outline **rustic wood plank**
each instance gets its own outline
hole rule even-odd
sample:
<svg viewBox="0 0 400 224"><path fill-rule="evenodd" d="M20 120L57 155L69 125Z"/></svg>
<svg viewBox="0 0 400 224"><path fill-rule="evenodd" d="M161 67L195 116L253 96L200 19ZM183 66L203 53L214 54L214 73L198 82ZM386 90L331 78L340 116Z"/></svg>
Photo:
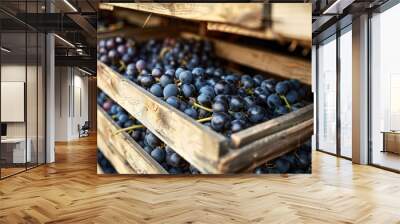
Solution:
<svg viewBox="0 0 400 224"><path fill-rule="evenodd" d="M273 31L272 29L268 27L260 29L251 29L223 23L207 22L207 31L213 31L222 32L251 37L267 40L275 40L282 44L286 44L295 41L301 46L305 48L311 48L312 42L311 44L311 39L304 39L302 36L298 37L294 36L288 37Z"/></svg>
<svg viewBox="0 0 400 224"><path fill-rule="evenodd" d="M152 14L150 15L149 13L136 11L137 12L133 13L132 10L123 8L115 8L114 11L113 15L116 17L127 21L128 23L136 25L140 27L154 27L161 26L166 23L169 19L169 18L161 16L155 15L157 14Z"/></svg>
<svg viewBox="0 0 400 224"><path fill-rule="evenodd" d="M291 151L303 143L310 138L313 132L313 118L308 120L290 128L281 131L253 142L239 149L232 150L225 156L221 160L219 164L219 170L223 173L229 173L236 172L249 167L255 167L267 161L271 160Z"/></svg>
<svg viewBox="0 0 400 224"><path fill-rule="evenodd" d="M179 32L182 28L182 26L177 25L179 26L166 26L161 29L169 30L167 31L169 32L164 32L160 31L160 27L154 28L141 28L125 27L122 29L115 31L106 32L108 31L101 32L98 32L97 39L104 39L113 37L120 36L133 39L140 42L148 40L154 38L152 39L157 39L169 37L175 37L179 35Z"/></svg>
<svg viewBox="0 0 400 224"><path fill-rule="evenodd" d="M234 148L238 148L250 143L265 136L268 136L279 131L283 130L296 125L309 119L313 117L313 104L312 104L298 110L271 120L261 123L231 135L232 144Z"/></svg>
<svg viewBox="0 0 400 224"><path fill-rule="evenodd" d="M137 119L153 133L161 139L166 144L171 147L179 154L203 173L214 173L219 171L216 168L216 163L221 156L226 153L228 142L225 137L198 123L180 111L154 96L136 84L125 78L100 62L98 62L97 67L98 87L121 106L129 113Z"/></svg>
<svg viewBox="0 0 400 224"><path fill-rule="evenodd" d="M297 79L305 84L311 85L311 64L310 60L301 59L279 53L266 50L261 50L252 48L235 43L232 43L213 38L207 38L213 42L217 56L236 63L247 66L269 73L288 79ZM195 34L185 32L181 35L186 38L202 38Z"/></svg>
<svg viewBox="0 0 400 224"><path fill-rule="evenodd" d="M312 33L312 3L281 3L279 4L271 4L271 13L270 18L272 21L272 32L287 39L302 40L309 43L310 48L311 47Z"/></svg>
<svg viewBox="0 0 400 224"><path fill-rule="evenodd" d="M239 3L219 4L207 3L102 3L99 8L110 9L116 9L116 7L141 11L151 13L196 21L208 21L226 23L254 29L262 27L264 16L263 9L264 5L261 3L247 3L245 4Z"/></svg>
<svg viewBox="0 0 400 224"><path fill-rule="evenodd" d="M132 168L138 174L167 174L168 172L145 152L134 140L132 140L128 134L124 132L116 135L112 135L119 129L116 125L107 115L102 109L98 107L98 119L102 130L100 131L103 133L103 137L108 140L109 144L112 144L113 146Z"/></svg>
<svg viewBox="0 0 400 224"><path fill-rule="evenodd" d="M100 129L101 125L99 123L98 127L97 138L97 144L98 148L111 163L119 174L134 174L135 172L125 161L124 159L113 146L109 144L107 140L103 134Z"/></svg>

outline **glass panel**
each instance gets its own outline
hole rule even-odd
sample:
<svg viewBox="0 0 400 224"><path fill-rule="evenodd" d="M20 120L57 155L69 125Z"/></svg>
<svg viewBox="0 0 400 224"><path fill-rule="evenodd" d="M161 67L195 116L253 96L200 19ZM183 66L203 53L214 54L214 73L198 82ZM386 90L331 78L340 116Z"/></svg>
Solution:
<svg viewBox="0 0 400 224"><path fill-rule="evenodd" d="M46 53L45 52L45 35L40 33L38 37L39 38L38 49L38 86L38 142L38 164L42 164L45 163L45 126L45 86L46 88L45 81L45 68L44 70Z"/></svg>
<svg viewBox="0 0 400 224"><path fill-rule="evenodd" d="M37 88L38 80L38 66L37 68L38 58L37 45L38 37L36 32L32 32L27 34L28 42L28 52L27 75L27 109L27 135L28 151L31 151L30 155L30 159L28 161L28 168L33 167L37 165L38 155L38 142L37 144L38 120L37 118L38 114L38 106L37 108L38 100L38 86Z"/></svg>
<svg viewBox="0 0 400 224"><path fill-rule="evenodd" d="M318 131L317 135L318 141L318 149L332 153L336 153L336 40L334 37L333 40L319 46L318 51L318 121Z"/></svg>
<svg viewBox="0 0 400 224"><path fill-rule="evenodd" d="M26 37L25 33L2 33L1 38L2 48L6 47L7 51L2 50L1 73L1 121L3 125L3 129L1 144L1 154L3 163L2 176L7 176L25 170L26 161L30 162L30 155L31 151L26 151L26 125L25 114L26 68Z"/></svg>
<svg viewBox="0 0 400 224"><path fill-rule="evenodd" d="M343 156L351 158L352 156L352 34L351 30L341 35L340 40L340 70L341 68L340 77L340 111L341 133L340 139L341 144L340 149Z"/></svg>
<svg viewBox="0 0 400 224"><path fill-rule="evenodd" d="M372 63L371 86L371 116L372 126L371 124L372 150L372 163L393 169L400 170L400 108L398 96L400 95L400 64L398 58L398 52L400 52L400 45L398 41L400 38L400 34L395 28L400 20L400 5L397 5L392 8L380 14L374 15L371 20L372 35L371 39L372 43L371 54Z"/></svg>
<svg viewBox="0 0 400 224"><path fill-rule="evenodd" d="M38 100L38 40L38 33L34 30L27 29L27 52L28 56L27 67L27 108L26 106L27 114L27 137L28 151L31 151L30 156L30 160L27 164L28 169L29 168L37 166L38 162ZM36 1L32 2L27 2L28 4L26 10L27 13L38 13L38 5ZM34 17L30 20L37 20L38 17Z"/></svg>

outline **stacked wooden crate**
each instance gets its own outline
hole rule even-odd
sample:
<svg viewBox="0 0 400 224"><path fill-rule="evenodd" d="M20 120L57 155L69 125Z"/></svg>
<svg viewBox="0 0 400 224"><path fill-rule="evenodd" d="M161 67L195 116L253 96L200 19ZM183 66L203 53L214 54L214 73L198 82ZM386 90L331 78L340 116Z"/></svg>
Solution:
<svg viewBox="0 0 400 224"><path fill-rule="evenodd" d="M313 105L309 105L299 110L254 126L234 134L229 138L222 135L200 124L180 111L154 96L141 87L121 75L99 61L97 67L98 87L153 133L191 164L202 172L211 174L224 173L248 172L261 164L278 157L294 149L311 137L313 130ZM154 14L160 18L164 16L199 21L198 26L194 28L183 25L166 25L161 29L156 27L124 29L110 33L99 34L99 39L118 35L128 37L133 37L138 41L154 38L162 38L166 36L176 36L184 38L207 38L213 43L217 56L232 65L242 65L269 74L283 78L295 78L306 84L311 85L311 69L310 60L294 57L289 55L267 50L262 50L236 43L208 36L204 29L215 24L240 27L255 30L264 30L264 4L231 5L229 10L212 9L216 4L140 4L127 4L109 3L101 4L101 8L112 10L131 10ZM98 108L98 142L99 148L104 154L114 165L119 173L160 174L168 173L156 162L135 142L125 133L114 135L118 127L101 108ZM225 11L235 12L237 20L231 19ZM311 43L311 37L308 41L300 35L294 39L302 39L301 43ZM199 13L186 13L190 11ZM266 28L267 32L273 32Z"/></svg>

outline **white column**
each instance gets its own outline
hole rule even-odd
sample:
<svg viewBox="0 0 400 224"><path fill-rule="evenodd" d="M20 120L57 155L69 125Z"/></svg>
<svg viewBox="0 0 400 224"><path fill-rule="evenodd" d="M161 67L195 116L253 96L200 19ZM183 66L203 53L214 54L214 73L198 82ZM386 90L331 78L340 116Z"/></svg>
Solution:
<svg viewBox="0 0 400 224"><path fill-rule="evenodd" d="M55 68L54 70L55 64L55 58L54 49L55 45L54 40L54 34L47 34L46 39L47 50L46 55L47 66L46 71L47 75L46 79L47 85L47 106L46 110L47 118L46 136L47 146L46 154L47 156L46 163L50 163L55 161L55 148L54 144L55 126Z"/></svg>
<svg viewBox="0 0 400 224"><path fill-rule="evenodd" d="M363 164L368 164L368 15L361 15L360 17L353 19L352 30L353 31L352 38L352 71L353 75L352 86L352 93L353 97L352 104L352 145L353 149L352 154L352 159L354 163Z"/></svg>

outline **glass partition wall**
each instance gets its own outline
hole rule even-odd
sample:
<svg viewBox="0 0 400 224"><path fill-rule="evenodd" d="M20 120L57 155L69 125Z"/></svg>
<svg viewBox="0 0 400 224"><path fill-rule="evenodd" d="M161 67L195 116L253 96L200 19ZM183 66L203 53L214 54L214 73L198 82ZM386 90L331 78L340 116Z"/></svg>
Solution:
<svg viewBox="0 0 400 224"><path fill-rule="evenodd" d="M15 15L6 11L2 7L6 2L0 3L0 45L1 49L0 64L0 88L1 92L0 103L1 138L0 151L0 179L4 178L37 166L45 162L45 71L44 67L45 63L45 35L17 18L17 17L25 14L19 14ZM36 13L39 8L38 1L26 3L28 1L13 1L18 3L15 7L24 12Z"/></svg>
<svg viewBox="0 0 400 224"><path fill-rule="evenodd" d="M352 84L352 38L351 25L350 25L323 41L317 45L317 79L317 116L316 120L317 124L317 150L349 159L352 157L352 150L351 146L352 138Z"/></svg>
<svg viewBox="0 0 400 224"><path fill-rule="evenodd" d="M336 85L337 75L336 68L337 70L336 61L336 36L332 36L318 46L317 54L318 66L318 89L317 87L318 95L318 119L317 146L319 150L325 151L334 154L336 153L336 135L337 131L336 126Z"/></svg>
<svg viewBox="0 0 400 224"><path fill-rule="evenodd" d="M340 155L347 158L352 158L352 38L351 25L341 31L341 35L339 39L340 42L339 57L340 79L339 84L339 104L340 142Z"/></svg>

